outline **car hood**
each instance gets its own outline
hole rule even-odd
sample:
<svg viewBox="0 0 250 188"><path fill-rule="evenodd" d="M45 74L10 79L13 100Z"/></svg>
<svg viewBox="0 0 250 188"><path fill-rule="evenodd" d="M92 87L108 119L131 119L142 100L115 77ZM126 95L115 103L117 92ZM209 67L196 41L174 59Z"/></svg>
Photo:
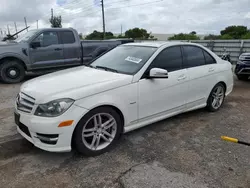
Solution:
<svg viewBox="0 0 250 188"><path fill-rule="evenodd" d="M36 104L40 104L48 102L56 99L63 98L71 98L77 100L89 96L102 92L126 85L131 83L133 76L111 72L99 69L89 68L90 67L80 66L82 67L77 67L55 72L42 76L36 78L26 82L21 86L21 92L22 92L36 99Z"/></svg>
<svg viewBox="0 0 250 188"><path fill-rule="evenodd" d="M16 45L19 43L15 42L6 42L0 41L0 47L3 47Z"/></svg>

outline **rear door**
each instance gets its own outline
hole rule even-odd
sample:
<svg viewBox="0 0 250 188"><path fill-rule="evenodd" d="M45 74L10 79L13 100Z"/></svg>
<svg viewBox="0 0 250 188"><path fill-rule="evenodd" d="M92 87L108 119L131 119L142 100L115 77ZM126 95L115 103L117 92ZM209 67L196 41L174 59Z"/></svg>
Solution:
<svg viewBox="0 0 250 188"><path fill-rule="evenodd" d="M83 42L82 45L83 55L82 59L83 57L83 64L87 64L93 60L94 58L93 52L98 48L98 45L96 44L91 43L87 42Z"/></svg>
<svg viewBox="0 0 250 188"><path fill-rule="evenodd" d="M73 31L67 30L69 31L61 31L59 32L61 40L63 44L64 63L65 66L78 65L82 64L81 63L81 47L80 42L76 40L74 35Z"/></svg>
<svg viewBox="0 0 250 188"><path fill-rule="evenodd" d="M44 31L35 38L32 42L35 42L40 43L40 47L34 48L30 47L29 52L30 59L32 68L36 69L37 68L47 68L59 66L64 64L63 46L60 42L58 34L56 31Z"/></svg>
<svg viewBox="0 0 250 188"><path fill-rule="evenodd" d="M207 98L215 83L216 78L215 80L214 74L216 71L216 63L213 57L206 52L203 48L193 45L183 45L182 48L184 56L184 67L188 69L187 70L189 77L189 86L188 84L189 91L187 95L187 108L190 109L205 105L207 100Z"/></svg>

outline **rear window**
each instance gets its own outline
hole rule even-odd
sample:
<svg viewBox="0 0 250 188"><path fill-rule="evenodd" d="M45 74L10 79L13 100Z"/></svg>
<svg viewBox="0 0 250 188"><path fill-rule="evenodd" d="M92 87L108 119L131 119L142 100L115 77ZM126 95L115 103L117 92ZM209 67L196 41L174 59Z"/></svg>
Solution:
<svg viewBox="0 0 250 188"><path fill-rule="evenodd" d="M83 55L86 56L91 56L94 51L99 47L97 46L83 46Z"/></svg>
<svg viewBox="0 0 250 188"><path fill-rule="evenodd" d="M72 31L64 31L60 33L62 34L61 35L63 44L68 44L75 43L75 39L74 35Z"/></svg>
<svg viewBox="0 0 250 188"><path fill-rule="evenodd" d="M207 53L204 49L203 51L205 58L206 64L215 64L216 62L214 58L209 54L208 55L208 51Z"/></svg>

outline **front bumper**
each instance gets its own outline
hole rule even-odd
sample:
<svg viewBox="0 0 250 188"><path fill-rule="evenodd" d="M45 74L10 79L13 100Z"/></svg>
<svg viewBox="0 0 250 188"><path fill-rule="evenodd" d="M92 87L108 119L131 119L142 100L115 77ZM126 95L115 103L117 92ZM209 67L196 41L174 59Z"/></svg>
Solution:
<svg viewBox="0 0 250 188"><path fill-rule="evenodd" d="M246 74L250 74L250 64L246 63L238 62L236 65L235 70L235 74L238 75Z"/></svg>
<svg viewBox="0 0 250 188"><path fill-rule="evenodd" d="M74 105L72 105L65 113L60 116L51 118L37 116L20 111L15 108L15 114L15 119L17 126L17 131L26 139L37 147L44 150L52 152L66 152L71 151L71 142L74 129L77 124L80 120L88 111L87 109ZM73 120L73 123L69 126L61 127L57 127L60 123L69 120Z"/></svg>

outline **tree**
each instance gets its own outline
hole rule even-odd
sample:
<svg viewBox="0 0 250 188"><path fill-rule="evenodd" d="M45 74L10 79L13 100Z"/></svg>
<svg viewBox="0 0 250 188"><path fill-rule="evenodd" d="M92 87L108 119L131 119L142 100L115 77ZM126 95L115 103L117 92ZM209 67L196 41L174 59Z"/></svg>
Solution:
<svg viewBox="0 0 250 188"><path fill-rule="evenodd" d="M191 33L190 31L190 34L195 35L197 34L196 31L192 31Z"/></svg>
<svg viewBox="0 0 250 188"><path fill-rule="evenodd" d="M221 36L220 35L216 35L210 34L206 36L205 35L204 40L216 40L220 39Z"/></svg>
<svg viewBox="0 0 250 188"><path fill-rule="evenodd" d="M51 17L49 21L50 21L52 29L53 28L62 28L62 17L60 16L54 16L52 17Z"/></svg>
<svg viewBox="0 0 250 188"><path fill-rule="evenodd" d="M79 33L79 38L82 39L83 39L83 34L81 33Z"/></svg>
<svg viewBox="0 0 250 188"><path fill-rule="evenodd" d="M229 36L231 36L233 40L234 39L241 39L241 37L248 33L247 27L245 26L238 26L232 25L234 26L229 26L225 28L225 29L220 32L222 36L225 35L229 38ZM226 36L222 37L225 38L225 37Z"/></svg>
<svg viewBox="0 0 250 188"><path fill-rule="evenodd" d="M242 36L242 39L250 39L250 30L248 33Z"/></svg>
<svg viewBox="0 0 250 188"><path fill-rule="evenodd" d="M220 39L228 40L229 39L234 39L233 36L232 36L229 34L225 34L221 36Z"/></svg>
<svg viewBox="0 0 250 188"><path fill-rule="evenodd" d="M181 34L176 34L173 36L168 38L168 40L200 40L200 39L197 35L193 34L189 34L179 33Z"/></svg>
<svg viewBox="0 0 250 188"><path fill-rule="evenodd" d="M103 32L101 32L94 30L94 31L85 37L85 39L90 40L102 40L103 38ZM110 39L115 38L112 32L106 32L105 35L106 39Z"/></svg>
<svg viewBox="0 0 250 188"><path fill-rule="evenodd" d="M146 29L140 28L142 29L138 28L132 28L134 29L130 29L125 32L125 37L129 38L138 39L147 39L151 37L152 36L150 32L149 34Z"/></svg>

